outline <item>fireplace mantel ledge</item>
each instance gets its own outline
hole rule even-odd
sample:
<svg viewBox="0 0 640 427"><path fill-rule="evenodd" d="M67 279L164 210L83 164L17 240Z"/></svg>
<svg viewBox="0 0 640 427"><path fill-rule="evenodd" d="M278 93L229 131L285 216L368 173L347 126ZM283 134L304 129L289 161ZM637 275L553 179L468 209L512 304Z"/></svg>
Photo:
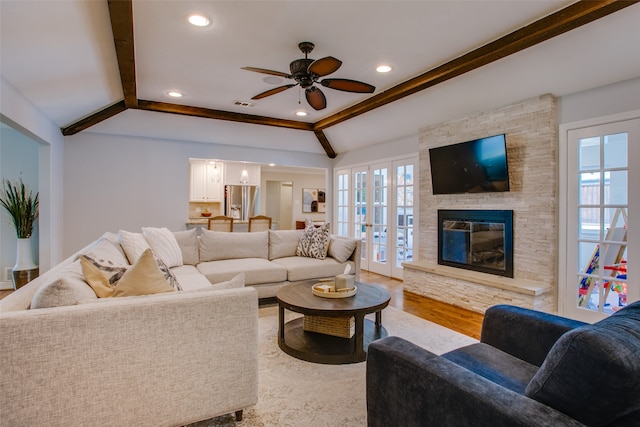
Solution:
<svg viewBox="0 0 640 427"><path fill-rule="evenodd" d="M528 280L504 277L500 276L450 267L427 261L413 261L402 263L402 266L406 269L411 269L442 276L454 278L491 287L523 294L527 295L536 296L542 295L552 291L551 286L542 284Z"/></svg>

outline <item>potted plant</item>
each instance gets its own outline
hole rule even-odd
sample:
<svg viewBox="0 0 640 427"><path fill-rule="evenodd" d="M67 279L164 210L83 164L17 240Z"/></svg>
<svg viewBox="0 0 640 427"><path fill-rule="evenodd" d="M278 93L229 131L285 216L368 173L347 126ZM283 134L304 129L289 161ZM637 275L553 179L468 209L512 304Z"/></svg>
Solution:
<svg viewBox="0 0 640 427"><path fill-rule="evenodd" d="M9 215L15 228L18 240L17 248L16 265L12 268L14 287L16 289L25 284L38 275L38 266L34 263L31 245L31 238L33 231L34 224L38 217L39 199L39 194L27 189L21 178L14 183L3 178L2 187L0 194L0 203Z"/></svg>

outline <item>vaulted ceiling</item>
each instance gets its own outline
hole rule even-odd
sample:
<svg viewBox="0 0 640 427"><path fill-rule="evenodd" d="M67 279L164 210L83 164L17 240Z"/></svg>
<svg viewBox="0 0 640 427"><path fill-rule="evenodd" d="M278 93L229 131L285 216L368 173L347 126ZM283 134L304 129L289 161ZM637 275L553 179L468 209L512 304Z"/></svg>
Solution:
<svg viewBox="0 0 640 427"><path fill-rule="evenodd" d="M640 33L640 8L635 1L402 1L67 1L0 1L1 74L68 135L84 132L142 136L334 155L415 134L420 127L545 93L560 96L640 76L640 55L636 54ZM256 94L294 82L282 76L267 75L240 69L249 66L289 73L289 62L304 57L297 45L304 40L316 44L310 58L336 57L343 62L340 68L326 77L353 79L375 85L374 94L347 93L318 85L327 97L327 108L317 111L310 107L298 86L259 100L250 99ZM211 24L198 29L186 21L191 13L201 13L211 18ZM389 74L376 73L375 67L384 63L393 67ZM173 89L185 95L177 101L166 94ZM302 120L293 114L300 109L309 114Z"/></svg>

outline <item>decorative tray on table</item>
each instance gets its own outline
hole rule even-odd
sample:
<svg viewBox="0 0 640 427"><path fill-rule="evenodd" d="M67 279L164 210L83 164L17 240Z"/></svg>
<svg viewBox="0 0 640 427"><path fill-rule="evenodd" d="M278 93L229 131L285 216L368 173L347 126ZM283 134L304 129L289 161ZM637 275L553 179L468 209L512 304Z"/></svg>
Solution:
<svg viewBox="0 0 640 427"><path fill-rule="evenodd" d="M352 288L344 288L335 290L335 282L323 281L325 282L319 282L312 286L312 291L313 295L320 297L329 298L343 298L350 297L355 295L357 291L357 287L355 286Z"/></svg>

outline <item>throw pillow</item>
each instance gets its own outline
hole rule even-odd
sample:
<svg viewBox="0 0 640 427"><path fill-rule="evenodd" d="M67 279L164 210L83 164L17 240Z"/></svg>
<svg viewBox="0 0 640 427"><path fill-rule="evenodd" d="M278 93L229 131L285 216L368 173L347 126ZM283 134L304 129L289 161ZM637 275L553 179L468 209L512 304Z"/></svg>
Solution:
<svg viewBox="0 0 640 427"><path fill-rule="evenodd" d="M182 289L170 269L158 258L154 257L151 249L146 249L133 266L118 266L102 263L85 255L81 255L80 262L85 280L99 298L105 298L117 296L142 295L152 293L157 289L170 288L166 290L162 290L158 292L165 292ZM140 283L132 283L131 275L136 280ZM123 282L126 275L128 280ZM159 283L166 286L158 286ZM158 278L163 279L160 283Z"/></svg>
<svg viewBox="0 0 640 427"><path fill-rule="evenodd" d="M312 224L306 228L297 246L296 255L320 259L325 259L328 251L329 235L329 223L328 223L316 229Z"/></svg>
<svg viewBox="0 0 640 427"><path fill-rule="evenodd" d="M128 267L120 265L115 265L112 261L98 260L94 259L86 255L80 255L80 262L85 280L99 298L104 298L112 296L113 291L117 283L122 278Z"/></svg>
<svg viewBox="0 0 640 427"><path fill-rule="evenodd" d="M168 267L174 267L183 265L182 251L174 235L168 228L142 227L142 235L148 243L152 250L155 256L159 257Z"/></svg>
<svg viewBox="0 0 640 427"><path fill-rule="evenodd" d="M197 231L194 227L194 229L183 231L177 231L173 232L176 239L181 250L183 263L185 265L197 265L199 262L199 245L197 235Z"/></svg>
<svg viewBox="0 0 640 427"><path fill-rule="evenodd" d="M231 280L223 282L218 283L211 285L211 290L222 290L239 288L243 288L245 285L245 278L244 273L240 273L232 278ZM204 289L199 289L202 290Z"/></svg>
<svg viewBox="0 0 640 427"><path fill-rule="evenodd" d="M33 309L74 305L81 301L96 300L97 296L84 280L81 269L80 262L77 260L65 268L50 282L42 286L37 290L32 299L30 308Z"/></svg>
<svg viewBox="0 0 640 427"><path fill-rule="evenodd" d="M332 236L329 243L328 250L328 255L336 260L341 263L346 262L352 254L355 249L358 242L357 240L343 238Z"/></svg>
<svg viewBox="0 0 640 427"><path fill-rule="evenodd" d="M130 265L135 263L144 251L150 247L149 244L141 233L136 233L120 230L118 233L118 239L121 246L124 251Z"/></svg>
<svg viewBox="0 0 640 427"><path fill-rule="evenodd" d="M125 272L113 291L113 297L134 296L168 292L173 292L174 288L166 281L164 275L160 270L150 248L143 253L135 264Z"/></svg>
<svg viewBox="0 0 640 427"><path fill-rule="evenodd" d="M107 261L108 260L117 265L127 265L128 261L120 246L117 242L101 236L95 244L80 253L95 259Z"/></svg>

